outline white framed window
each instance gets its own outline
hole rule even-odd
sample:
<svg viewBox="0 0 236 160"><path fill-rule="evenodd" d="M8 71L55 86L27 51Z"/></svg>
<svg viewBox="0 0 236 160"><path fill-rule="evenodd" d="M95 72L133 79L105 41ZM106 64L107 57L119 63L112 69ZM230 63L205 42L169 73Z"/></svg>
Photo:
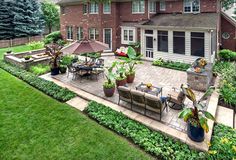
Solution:
<svg viewBox="0 0 236 160"><path fill-rule="evenodd" d="M91 2L89 6L89 13L92 14L98 14L99 7L98 4L99 3Z"/></svg>
<svg viewBox="0 0 236 160"><path fill-rule="evenodd" d="M88 5L87 4L83 4L83 14L87 14L88 12Z"/></svg>
<svg viewBox="0 0 236 160"><path fill-rule="evenodd" d="M134 27L122 27L121 38L121 43L124 44L128 44L136 42L136 28Z"/></svg>
<svg viewBox="0 0 236 160"><path fill-rule="evenodd" d="M156 13L156 1L149 1L149 5L148 3L149 8L149 12L152 13Z"/></svg>
<svg viewBox="0 0 236 160"><path fill-rule="evenodd" d="M165 11L166 9L166 4L164 0L163 0L161 1L160 2L160 11Z"/></svg>
<svg viewBox="0 0 236 160"><path fill-rule="evenodd" d="M187 13L199 13L200 11L200 0L184 0L184 12Z"/></svg>
<svg viewBox="0 0 236 160"><path fill-rule="evenodd" d="M77 40L82 40L83 38L83 28L81 27L77 27Z"/></svg>
<svg viewBox="0 0 236 160"><path fill-rule="evenodd" d="M98 40L99 33L97 29L95 28L89 28L89 39L94 40Z"/></svg>
<svg viewBox="0 0 236 160"><path fill-rule="evenodd" d="M111 12L111 3L104 3L103 6L103 13L106 14L110 14Z"/></svg>
<svg viewBox="0 0 236 160"><path fill-rule="evenodd" d="M67 33L67 38L68 40L72 40L73 38L73 27L72 26L68 26L66 27Z"/></svg>
<svg viewBox="0 0 236 160"><path fill-rule="evenodd" d="M145 1L143 0L133 0L132 3L132 13L144 13L145 11Z"/></svg>

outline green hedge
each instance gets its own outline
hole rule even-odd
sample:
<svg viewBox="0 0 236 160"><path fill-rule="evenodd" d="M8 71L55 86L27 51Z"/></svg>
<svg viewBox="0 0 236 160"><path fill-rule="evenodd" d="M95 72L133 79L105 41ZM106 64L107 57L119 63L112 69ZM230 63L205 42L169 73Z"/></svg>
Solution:
<svg viewBox="0 0 236 160"><path fill-rule="evenodd" d="M194 150L190 150L187 145L173 139L158 132L150 130L149 128L135 121L128 118L123 114L113 110L110 108L98 103L94 102L90 102L86 110L89 116L96 120L101 124L122 135L132 140L136 144L138 145L146 151L154 155L159 159L174 159L178 160L189 159L196 159L205 155L206 154L202 152L198 152Z"/></svg>
<svg viewBox="0 0 236 160"><path fill-rule="evenodd" d="M226 61L236 61L236 52L230 51L232 50L224 49L220 51L219 54L220 59Z"/></svg>
<svg viewBox="0 0 236 160"><path fill-rule="evenodd" d="M69 100L75 97L77 95L65 88L63 88L59 86L52 82L40 78L32 73L28 72L27 71L16 67L6 63L2 61L0 61L0 67L13 75L26 82L32 86L38 89L48 95L60 101L64 102Z"/></svg>
<svg viewBox="0 0 236 160"><path fill-rule="evenodd" d="M157 59L159 60L155 60L153 63L154 66L158 66L168 68L182 71L186 71L187 69L191 67L191 65L189 64L178 62L169 61L165 61L162 59Z"/></svg>
<svg viewBox="0 0 236 160"><path fill-rule="evenodd" d="M96 120L100 124L128 138L147 152L151 153L159 159L168 159L183 160L204 159L211 160L232 159L236 157L236 130L226 126L220 124L216 124L213 132L212 139L211 143L207 143L210 147L208 152L200 152L193 150L189 149L188 145L184 144L169 137L159 132L150 130L148 127L128 118L123 114L119 112L115 111L110 108L96 102L90 102L86 110L89 116Z"/></svg>

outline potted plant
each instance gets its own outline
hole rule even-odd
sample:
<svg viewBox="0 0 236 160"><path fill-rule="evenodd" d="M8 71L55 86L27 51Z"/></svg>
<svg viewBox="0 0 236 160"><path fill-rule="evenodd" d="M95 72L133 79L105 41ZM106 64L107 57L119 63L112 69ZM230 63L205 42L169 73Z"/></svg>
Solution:
<svg viewBox="0 0 236 160"><path fill-rule="evenodd" d="M133 83L135 76L135 67L137 64L141 64L142 63L138 60L140 59L142 55L137 55L136 51L134 50L135 49L129 46L127 51L128 57L123 57L119 59L125 60L126 66L127 64L127 69L125 74L127 78L127 83Z"/></svg>
<svg viewBox="0 0 236 160"><path fill-rule="evenodd" d="M125 76L126 70L125 66L125 62L118 62L117 61L113 62L113 65L116 66L116 84L118 88L118 86L122 86L126 85L127 81L127 77Z"/></svg>
<svg viewBox="0 0 236 160"><path fill-rule="evenodd" d="M25 56L24 57L25 60L31 60L29 59L33 56L27 55Z"/></svg>
<svg viewBox="0 0 236 160"><path fill-rule="evenodd" d="M51 62L50 60L51 70L51 75L55 75L59 74L59 64L60 66L59 61L60 55L62 54L61 50L62 48L63 47L57 44L53 43L53 44L46 45L46 55L47 53L50 57L51 55Z"/></svg>
<svg viewBox="0 0 236 160"><path fill-rule="evenodd" d="M107 68L105 68L105 76L106 80L103 85L103 90L106 97L112 97L114 95L115 89L115 85L114 80L115 76L113 72L113 68L115 67L115 63L113 63L111 67Z"/></svg>
<svg viewBox="0 0 236 160"><path fill-rule="evenodd" d="M59 69L62 74L66 73L67 69L67 66L72 64L73 58L74 60L73 56L69 55L66 55L62 57L60 61Z"/></svg>
<svg viewBox="0 0 236 160"><path fill-rule="evenodd" d="M210 113L204 110L205 105L201 103L203 102L202 101L206 100L213 92L215 88L213 87L209 87L209 88L201 98L197 101L196 98L195 94L193 92L188 86L182 85L181 87L184 93L193 103L194 108L188 108L182 109L184 110L179 113L179 118L182 118L186 123L187 121L187 133L189 138L194 141L198 142L202 142L204 139L204 130L206 133L209 131L208 122L207 124L208 119L215 120L214 116Z"/></svg>

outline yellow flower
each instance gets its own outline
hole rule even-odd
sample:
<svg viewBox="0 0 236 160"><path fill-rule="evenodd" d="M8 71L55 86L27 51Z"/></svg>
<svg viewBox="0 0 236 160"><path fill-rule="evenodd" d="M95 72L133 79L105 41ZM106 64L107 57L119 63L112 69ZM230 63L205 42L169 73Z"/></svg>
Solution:
<svg viewBox="0 0 236 160"><path fill-rule="evenodd" d="M226 138L222 138L221 141L221 143L224 143L222 144L226 143L226 144L230 141Z"/></svg>
<svg viewBox="0 0 236 160"><path fill-rule="evenodd" d="M209 142L207 142L208 147L212 146L211 145L211 143Z"/></svg>
<svg viewBox="0 0 236 160"><path fill-rule="evenodd" d="M236 151L236 146L233 146L232 148L235 153Z"/></svg>
<svg viewBox="0 0 236 160"><path fill-rule="evenodd" d="M208 152L209 154L213 154L213 155L217 153L217 151L215 150L209 150Z"/></svg>

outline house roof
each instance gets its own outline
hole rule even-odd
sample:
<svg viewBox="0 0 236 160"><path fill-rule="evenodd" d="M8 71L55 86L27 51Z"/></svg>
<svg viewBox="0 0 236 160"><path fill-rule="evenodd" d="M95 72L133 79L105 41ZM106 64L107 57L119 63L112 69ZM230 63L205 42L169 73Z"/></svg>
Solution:
<svg viewBox="0 0 236 160"><path fill-rule="evenodd" d="M233 16L236 16L234 13L234 12L236 8L233 6L227 10L222 9L221 14L223 16L232 24L235 26L236 26L236 19L233 18Z"/></svg>
<svg viewBox="0 0 236 160"><path fill-rule="evenodd" d="M199 14L161 14L157 15L149 20L149 22L143 24L138 27L152 26L155 27L155 26L168 28L186 28L211 29L216 29L217 27L217 23L219 14L215 13L203 13Z"/></svg>

